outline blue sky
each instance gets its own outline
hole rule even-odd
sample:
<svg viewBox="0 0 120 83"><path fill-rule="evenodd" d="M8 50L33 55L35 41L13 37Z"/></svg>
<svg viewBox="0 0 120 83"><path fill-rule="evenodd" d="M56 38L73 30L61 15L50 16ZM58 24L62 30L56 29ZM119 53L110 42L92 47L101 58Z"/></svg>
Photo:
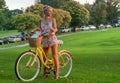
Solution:
<svg viewBox="0 0 120 83"><path fill-rule="evenodd" d="M19 9L24 8L24 9L28 7L29 6L34 5L34 1L36 0L5 0L6 2L6 4L10 10L15 9ZM86 3L86 1L90 3L91 4L95 1L93 0L75 0L81 3L82 4Z"/></svg>

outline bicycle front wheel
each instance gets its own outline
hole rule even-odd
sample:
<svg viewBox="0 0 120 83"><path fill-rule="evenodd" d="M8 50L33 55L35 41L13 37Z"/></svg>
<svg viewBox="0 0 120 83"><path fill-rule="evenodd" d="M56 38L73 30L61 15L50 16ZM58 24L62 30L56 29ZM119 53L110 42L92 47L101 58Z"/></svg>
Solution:
<svg viewBox="0 0 120 83"><path fill-rule="evenodd" d="M35 53L30 51L27 51L23 53L17 58L15 65L15 71L16 75L18 78L19 79L23 81L31 81L35 79L38 75L40 71L41 66L40 61L38 57L38 56L35 55Z"/></svg>
<svg viewBox="0 0 120 83"><path fill-rule="evenodd" d="M59 74L60 78L64 78L69 76L71 72L72 68L72 59L71 55L68 51L62 50L64 51L60 51L59 54Z"/></svg>

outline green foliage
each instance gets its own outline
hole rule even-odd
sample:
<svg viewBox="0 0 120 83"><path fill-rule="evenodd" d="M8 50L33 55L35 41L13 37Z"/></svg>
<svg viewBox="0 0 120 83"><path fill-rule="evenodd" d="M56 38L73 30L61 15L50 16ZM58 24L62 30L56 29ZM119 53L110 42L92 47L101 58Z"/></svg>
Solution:
<svg viewBox="0 0 120 83"><path fill-rule="evenodd" d="M22 10L17 9L13 10L6 9L5 11L4 11L6 15L7 21L6 25L3 27L5 27L9 30L14 30L15 28L16 27L12 26L11 22L12 16L19 15L17 14L22 14L23 13Z"/></svg>
<svg viewBox="0 0 120 83"><path fill-rule="evenodd" d="M86 8L79 4L79 2L73 1L69 1L71 2L67 2L62 8L63 9L71 13L69 14L72 16L71 25L72 26L80 26L84 24L87 24L89 20L89 12Z"/></svg>
<svg viewBox="0 0 120 83"><path fill-rule="evenodd" d="M63 22L61 25L61 26L65 26L65 27L69 26L70 23L72 18L69 12L67 11L61 10L61 11ZM62 13L62 11L63 11L63 12Z"/></svg>
<svg viewBox="0 0 120 83"><path fill-rule="evenodd" d="M7 7L3 9L2 12L4 13L6 21L6 24L4 21L4 26L3 26L5 30L15 29L14 28L14 26L13 28L11 24L11 20L12 16L14 16L18 14L21 14L22 12L22 11L18 9L13 10L9 10Z"/></svg>
<svg viewBox="0 0 120 83"><path fill-rule="evenodd" d="M0 0L0 9L3 9L5 6L6 5L5 0Z"/></svg>
<svg viewBox="0 0 120 83"><path fill-rule="evenodd" d="M71 21L71 17L70 13L61 9L54 9L54 12L53 17L56 18L58 28L59 27L65 26L63 27L69 26L69 24Z"/></svg>
<svg viewBox="0 0 120 83"><path fill-rule="evenodd" d="M40 15L38 16L43 17L44 14L43 9L44 5L42 4L37 4L32 6L31 6L26 9L26 13L32 13L36 15Z"/></svg>
<svg viewBox="0 0 120 83"><path fill-rule="evenodd" d="M0 10L1 13L2 13L2 15L0 15L1 20L3 20L0 24L2 30L11 30L11 29L16 29L12 26L12 24L11 24L11 18L12 18L12 16L15 16L15 15L20 14L22 13L22 10L16 9L15 10L9 10L7 7L4 7L3 9ZM4 20L3 19L4 19Z"/></svg>
<svg viewBox="0 0 120 83"><path fill-rule="evenodd" d="M9 10L12 17L13 16L14 16L18 14L22 14L23 12L23 11L19 9L15 9L13 10Z"/></svg>
<svg viewBox="0 0 120 83"><path fill-rule="evenodd" d="M47 5L49 5L55 8L59 8L66 4L68 1L72 1L70 0L41 0L41 3Z"/></svg>
<svg viewBox="0 0 120 83"><path fill-rule="evenodd" d="M93 20L94 24L98 25L102 23L103 25L106 21L107 10L106 12L107 4L106 6L105 2L97 2L99 3L95 3L92 8L92 11L91 16L92 20L91 21Z"/></svg>
<svg viewBox="0 0 120 83"><path fill-rule="evenodd" d="M59 39L63 40L64 42L63 46L60 46L59 49L60 50L64 49L70 51L71 55L72 53L73 61L73 69L69 77L65 78L61 78L57 80L53 80L52 77L54 76L53 72L50 73L48 78L41 78L42 74L43 76L43 71L44 67L42 65L41 71L39 74L39 76L33 81L28 83L120 83L120 79L119 81L120 75L120 41L119 43L120 37L120 28L112 28L114 29L109 29L101 31L95 31L83 32L72 34L60 37L59 35ZM26 83L22 81L21 81L16 77L14 69L16 59L21 53L30 49L33 49L25 45L25 47L13 48L8 49L4 50L0 50L0 76L0 82L3 83Z"/></svg>
<svg viewBox="0 0 120 83"><path fill-rule="evenodd" d="M117 23L120 15L120 10L119 12L120 8L120 4L119 6L120 0L96 0L94 4L93 5L85 4L87 5L83 5L89 10L90 14L90 19L89 23L92 24L96 24L96 25L109 23L112 24Z"/></svg>
<svg viewBox="0 0 120 83"><path fill-rule="evenodd" d="M0 10L0 29L3 30L4 29L3 25L4 26L6 22L6 18L3 12Z"/></svg>
<svg viewBox="0 0 120 83"><path fill-rule="evenodd" d="M71 18L70 13L61 9L57 9L53 8L53 17L56 18L57 24L58 29L60 26L69 26L69 24L71 20ZM34 5L26 9L26 12L32 13L36 15L39 15L40 17L44 17L44 13L43 9L44 5L42 4L37 4L35 5Z"/></svg>
<svg viewBox="0 0 120 83"><path fill-rule="evenodd" d="M39 24L40 18L40 16L38 15L33 14L29 13L22 13L24 14L19 14L15 16L13 16L12 21L13 26L17 28L19 31L26 30L29 32L30 30L34 28L39 27L40 22Z"/></svg>
<svg viewBox="0 0 120 83"><path fill-rule="evenodd" d="M106 5L107 3L107 19L108 23L111 23L112 24L117 22L118 20L119 15L120 17L120 0L107 0Z"/></svg>

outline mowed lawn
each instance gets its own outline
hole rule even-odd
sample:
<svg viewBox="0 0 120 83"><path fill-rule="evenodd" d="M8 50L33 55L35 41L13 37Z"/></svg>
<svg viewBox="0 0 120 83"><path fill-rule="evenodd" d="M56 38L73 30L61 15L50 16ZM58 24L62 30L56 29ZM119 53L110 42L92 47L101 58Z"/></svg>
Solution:
<svg viewBox="0 0 120 83"><path fill-rule="evenodd" d="M16 35L20 34L21 33L16 30L8 30L6 31L0 31L0 37L4 37Z"/></svg>
<svg viewBox="0 0 120 83"><path fill-rule="evenodd" d="M58 36L58 39L60 39L64 41L64 45L60 47L59 46L59 50L65 49L70 51L72 55L73 59L73 69L69 77L57 80L52 80L53 74L49 74L51 75L49 77L45 79L41 78L42 72L40 72L39 76L33 81L28 83L120 83L120 28L113 28L115 29L110 29L91 31L81 32L77 32L63 36ZM15 77L14 67L16 59L21 52L31 49L31 48L27 46L25 47L8 49L4 50L0 50L0 83L25 83L17 79L16 75Z"/></svg>

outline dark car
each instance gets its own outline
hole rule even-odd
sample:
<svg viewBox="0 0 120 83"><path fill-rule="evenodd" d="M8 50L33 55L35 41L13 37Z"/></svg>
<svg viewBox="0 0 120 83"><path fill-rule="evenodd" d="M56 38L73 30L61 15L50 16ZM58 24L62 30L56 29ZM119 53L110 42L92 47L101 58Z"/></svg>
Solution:
<svg viewBox="0 0 120 83"><path fill-rule="evenodd" d="M7 37L3 38L0 38L0 42L1 46L3 44L8 44L9 42Z"/></svg>
<svg viewBox="0 0 120 83"><path fill-rule="evenodd" d="M3 43L4 45L3 38L0 38L0 42L1 46Z"/></svg>
<svg viewBox="0 0 120 83"><path fill-rule="evenodd" d="M4 40L4 44L8 44L9 42L8 38L10 37L4 37L3 40Z"/></svg>

